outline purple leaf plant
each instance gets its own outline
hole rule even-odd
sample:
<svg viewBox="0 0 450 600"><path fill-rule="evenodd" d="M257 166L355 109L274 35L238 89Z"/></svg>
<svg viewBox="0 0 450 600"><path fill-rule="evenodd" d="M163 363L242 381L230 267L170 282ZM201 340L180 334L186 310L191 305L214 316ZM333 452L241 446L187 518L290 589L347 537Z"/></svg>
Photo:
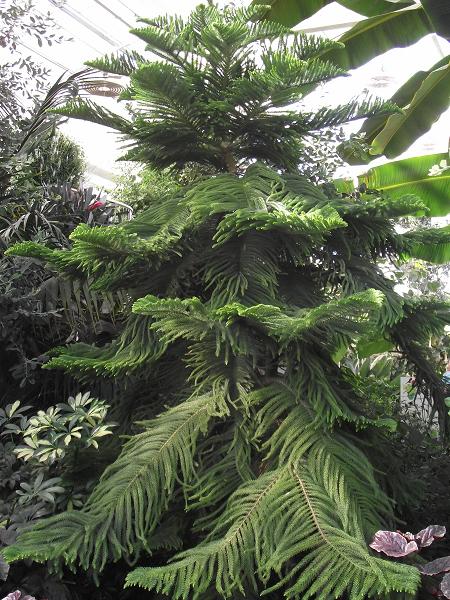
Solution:
<svg viewBox="0 0 450 600"><path fill-rule="evenodd" d="M389 531L377 531L370 545L369 546L377 552L382 552L388 556L397 558L406 556L414 552L418 551L418 544L414 539L410 540L408 539L407 534L403 534L399 532Z"/></svg>
<svg viewBox="0 0 450 600"><path fill-rule="evenodd" d="M390 557L397 558L408 556L430 546L436 539L440 539L444 537L446 533L446 527L438 525L431 525L415 534L409 532L403 533L399 531L385 531L381 530L376 532L369 546L377 552L382 553ZM418 567L421 574L426 577L430 577L443 574L439 588L433 591L433 595L438 597L450 599L450 556L446 556L432 561Z"/></svg>
<svg viewBox="0 0 450 600"><path fill-rule="evenodd" d="M9 593L6 597L5 597L1 600L36 600L35 598L29 595L22 595L22 592L18 591L17 591Z"/></svg>

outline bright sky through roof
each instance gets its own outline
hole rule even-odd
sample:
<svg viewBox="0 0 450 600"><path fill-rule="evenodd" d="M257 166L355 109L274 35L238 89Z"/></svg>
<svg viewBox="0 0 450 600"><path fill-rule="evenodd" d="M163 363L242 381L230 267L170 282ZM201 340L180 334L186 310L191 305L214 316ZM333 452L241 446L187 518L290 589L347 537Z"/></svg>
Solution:
<svg viewBox="0 0 450 600"><path fill-rule="evenodd" d="M84 61L128 47L143 50L143 44L128 32L139 16L150 17L166 13L186 15L198 4L196 0L67 0L34 0L40 12L50 11L66 36L72 37L73 41L54 46L41 48L27 41L23 53L37 52L45 66L52 66L55 78L65 70L75 72L82 69ZM431 34L410 48L392 50L351 73L351 77L340 78L324 86L307 101L313 105L341 103L352 97L370 94L387 98L417 70L429 68L442 57L450 53L450 44ZM114 173L120 172L120 163L114 163L120 153L120 143L114 133L100 126L72 119L64 126L64 130L81 144L84 149L88 160L92 183L108 185ZM302 28L332 38L337 38L362 16L333 2L302 24ZM450 129L450 111L446 112L427 134L415 143L407 152L407 156L447 151ZM117 110L116 100L94 98L109 108ZM358 131L360 124L356 123L348 127L348 132ZM346 170L349 174L355 170Z"/></svg>

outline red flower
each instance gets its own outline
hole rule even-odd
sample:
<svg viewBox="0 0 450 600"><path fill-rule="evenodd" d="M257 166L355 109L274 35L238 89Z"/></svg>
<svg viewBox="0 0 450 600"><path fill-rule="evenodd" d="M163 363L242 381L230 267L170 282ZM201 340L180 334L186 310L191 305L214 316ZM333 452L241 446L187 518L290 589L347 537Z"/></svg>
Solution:
<svg viewBox="0 0 450 600"><path fill-rule="evenodd" d="M90 212L98 208L101 208L105 206L106 205L106 201L98 199L91 202L87 208L88 211Z"/></svg>

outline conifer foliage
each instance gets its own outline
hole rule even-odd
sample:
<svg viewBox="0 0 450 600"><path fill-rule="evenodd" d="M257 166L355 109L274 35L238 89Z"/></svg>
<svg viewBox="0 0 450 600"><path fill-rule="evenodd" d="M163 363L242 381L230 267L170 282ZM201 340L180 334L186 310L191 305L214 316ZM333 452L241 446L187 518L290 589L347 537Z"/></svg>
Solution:
<svg viewBox="0 0 450 600"><path fill-rule="evenodd" d="M376 100L307 112L300 100L317 85L343 73L319 56L336 43L295 33L280 25L258 20L258 10L199 6L186 21L168 16L150 20L132 32L147 43L150 59L132 52L91 62L91 67L131 77L124 98L132 102L132 119L128 121L87 101L70 102L61 112L116 128L131 143L127 156L155 167L181 169L192 162L214 167L216 172L162 198L131 222L107 228L80 225L72 235L73 248L64 252L29 243L17 244L10 253L37 257L73 278L88 277L97 290L123 289L132 300L132 311L118 339L103 348L78 343L58 350L49 365L78 375L127 378L142 372L147 377L145 407L155 417L139 423L141 431L127 440L119 457L106 470L84 508L43 520L6 551L9 561L26 558L101 572L107 563L122 559L143 565L130 571L125 584L144 587L177 599L278 597L325 600L344 597L350 600L416 593L420 578L418 569L379 558L367 545L372 534L393 518L392 504L384 489L382 475L370 465L368 440L382 436L381 426L364 415L364 404L337 358L360 339L389 339L412 361L426 361L423 339L449 322L445 303L414 303L399 297L377 267L377 259L412 254L418 239L396 233L393 219L426 210L418 197L409 196L393 202L379 193L344 196L329 186L318 187L299 174L296 166L304 135L357 118L396 110Z"/></svg>

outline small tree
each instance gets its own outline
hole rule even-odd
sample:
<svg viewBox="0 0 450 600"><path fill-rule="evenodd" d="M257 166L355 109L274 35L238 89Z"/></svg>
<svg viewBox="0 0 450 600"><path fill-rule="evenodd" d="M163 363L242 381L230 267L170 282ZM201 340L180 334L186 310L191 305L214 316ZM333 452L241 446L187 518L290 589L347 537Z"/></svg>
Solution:
<svg viewBox="0 0 450 600"><path fill-rule="evenodd" d="M402 299L376 266L377 258L404 256L427 242L427 231L398 234L393 219L425 210L420 198L409 196L393 202L375 190L349 197L312 183L297 170L303 137L352 119L396 110L390 103L364 102L306 112L297 102L316 85L344 73L319 57L336 43L295 33L281 25L258 21L258 9L219 9L200 5L186 21L172 17L144 20L145 27L133 31L160 60L148 61L132 52L91 62L98 69L131 76L125 98L136 102L132 122L85 101L71 102L62 113L115 127L133 142L127 158L146 162L155 169L183 169L188 162L210 166L216 173L159 198L133 221L117 227L93 228L81 224L72 235L73 249L61 252L28 242L15 246L12 253L41 258L74 277L89 275L95 289L125 290L134 301L129 318L117 340L101 348L78 343L59 350L49 365L83 377L142 377L137 413L154 417L141 422L142 431L126 442L118 459L109 466L84 508L44 520L5 552L9 560L28 558L101 571L109 561L144 559L155 566L138 568L128 575L127 584L157 590L171 598L272 597L361 600L367 596L387 597L392 591L414 594L421 578L417 568L380 559L369 550L366 540L394 516L383 473L372 466L369 454L376 447L377 465L383 465L383 426L364 412L364 402L338 358L361 338L389 340L424 371L427 336L449 321L447 304ZM434 231L433 241L446 243L448 239Z"/></svg>

